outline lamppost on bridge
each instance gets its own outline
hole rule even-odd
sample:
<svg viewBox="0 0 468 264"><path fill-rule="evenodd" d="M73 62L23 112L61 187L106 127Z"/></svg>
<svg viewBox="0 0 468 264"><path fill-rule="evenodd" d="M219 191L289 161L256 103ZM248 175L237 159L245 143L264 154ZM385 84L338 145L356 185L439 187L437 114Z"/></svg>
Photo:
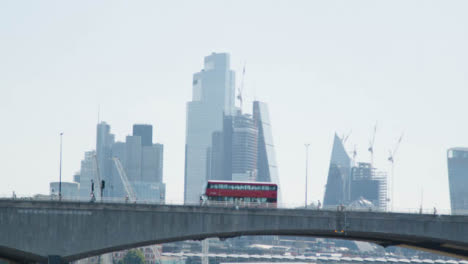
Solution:
<svg viewBox="0 0 468 264"><path fill-rule="evenodd" d="M62 172L62 144L63 132L61 132L60 135L60 157L59 174L59 200L63 199L62 198L61 186Z"/></svg>
<svg viewBox="0 0 468 264"><path fill-rule="evenodd" d="M307 201L308 195L308 158L309 148L310 144L308 143L305 144L306 152L306 158L305 175L305 208L307 208L307 207L308 199Z"/></svg>

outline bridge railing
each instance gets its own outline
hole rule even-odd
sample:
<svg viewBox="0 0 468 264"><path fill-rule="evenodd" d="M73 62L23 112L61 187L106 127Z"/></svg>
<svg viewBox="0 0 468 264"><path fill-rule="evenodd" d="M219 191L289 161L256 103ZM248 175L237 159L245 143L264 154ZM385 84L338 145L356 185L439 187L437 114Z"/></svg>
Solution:
<svg viewBox="0 0 468 264"><path fill-rule="evenodd" d="M305 208L304 203L263 203L241 202L227 202L205 201L190 203L178 200L169 200L162 202L151 200L138 199L135 201L130 201L124 198L112 198L108 197L98 198L93 201L90 198L86 199L82 197L63 197L60 200L58 196L41 195L31 196L25 196L19 195L9 196L0 194L0 200L19 200L42 201L78 202L110 203L121 204L139 204L158 205L201 206L220 207L243 208L295 209L319 210L332 211L367 211L376 212L399 213L425 214L450 215L451 213L450 209L428 208L395 208L392 211L379 208L362 208L341 206L320 208L315 205L309 205ZM468 211L464 212L458 212L458 214L468 215Z"/></svg>

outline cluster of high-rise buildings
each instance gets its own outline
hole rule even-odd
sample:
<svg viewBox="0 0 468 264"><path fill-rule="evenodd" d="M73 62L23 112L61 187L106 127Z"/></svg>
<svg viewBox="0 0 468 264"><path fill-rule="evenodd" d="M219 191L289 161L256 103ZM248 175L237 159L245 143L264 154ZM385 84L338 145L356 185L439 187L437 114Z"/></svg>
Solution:
<svg viewBox="0 0 468 264"><path fill-rule="evenodd" d="M335 134L330 163L323 204L324 208L329 208L344 205L352 207L367 208L373 208L383 210L387 209L389 199L387 195L387 177L386 173L375 168L372 163L360 162L356 162L350 157L343 144L343 140ZM451 210L452 214L468 214L468 148L459 147L451 148L447 151L447 160Z"/></svg>
<svg viewBox="0 0 468 264"><path fill-rule="evenodd" d="M86 200L99 198L116 199L130 198L147 201L160 202L165 200L165 185L163 182L163 144L153 143L153 126L145 124L137 124L133 125L133 131L132 135L126 136L125 142L115 141L115 135L111 133L110 125L104 122L97 124L96 150L85 152L85 156L81 163L80 171L74 177L74 183L62 183L62 195L66 197L75 198ZM51 184L51 194L58 194L59 184L55 182Z"/></svg>
<svg viewBox="0 0 468 264"><path fill-rule="evenodd" d="M323 203L324 208L328 208L343 205L354 207L386 210L387 204L387 177L386 173L375 168L372 163L356 162L350 157L344 146L342 139L335 134L329 170Z"/></svg>
<svg viewBox="0 0 468 264"><path fill-rule="evenodd" d="M271 127L267 104L257 101L252 102L252 112L243 114L242 107L236 106L235 81L235 73L230 67L230 56L226 53L214 53L204 58L204 68L193 76L192 99L187 104L184 201L188 203L198 202L208 180L258 181L279 183ZM132 135L126 137L125 142L118 142L107 123L102 122L97 125L96 149L86 152L79 171L74 178L74 183L62 183L62 196L77 196L81 199L112 198L121 199L125 197L148 201L160 202L165 200L165 185L163 181L163 144L153 144L153 131L151 125L134 125ZM50 184L51 194L58 195L59 183L55 182ZM238 99L242 101L242 95L238 95Z"/></svg>
<svg viewBox="0 0 468 264"><path fill-rule="evenodd" d="M187 105L184 187L184 201L189 204L198 202L208 180L268 182L279 184L279 179L268 109L265 102L253 101L250 112L244 114L242 106L243 99L241 94L237 95L241 106L236 106L235 72L230 68L230 56L226 53L213 53L204 59L204 68L193 75L192 90L192 99ZM158 202L165 201L165 185L163 181L163 144L153 143L153 126L144 124L135 124L131 135L127 136L124 142L115 141L115 137L107 123L102 122L97 125L96 150L86 152L79 172L75 175L73 183L62 183L61 190L67 196L77 196L81 199L89 199L95 196L109 198L123 198L133 194L134 199ZM372 162L357 162L347 153L342 139L335 134L323 204L324 209L343 205L353 207L362 207L386 210L388 201L387 192L387 175L373 166ZM451 148L447 154L451 208L453 213L468 213L468 148ZM55 182L50 184L51 194L58 194L59 183Z"/></svg>
<svg viewBox="0 0 468 264"><path fill-rule="evenodd" d="M207 181L212 180L257 181L279 183L277 167L267 104L254 100L252 107L252 113L243 113L242 108L235 105L235 73L230 68L230 55L225 53L214 53L204 58L204 68L193 76L192 101L187 103L186 143L185 150L185 175L184 202L198 202Z"/></svg>

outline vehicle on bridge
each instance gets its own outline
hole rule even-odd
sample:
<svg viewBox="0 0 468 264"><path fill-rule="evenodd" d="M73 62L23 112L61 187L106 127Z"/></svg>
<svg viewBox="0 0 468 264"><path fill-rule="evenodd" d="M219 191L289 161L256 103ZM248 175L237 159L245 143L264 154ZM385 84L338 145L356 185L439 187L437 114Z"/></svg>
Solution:
<svg viewBox="0 0 468 264"><path fill-rule="evenodd" d="M201 203L211 205L232 205L244 207L255 207L276 208L277 204L278 188L277 184L269 182L255 182L233 181L225 181L209 180L207 183L204 194L201 198Z"/></svg>

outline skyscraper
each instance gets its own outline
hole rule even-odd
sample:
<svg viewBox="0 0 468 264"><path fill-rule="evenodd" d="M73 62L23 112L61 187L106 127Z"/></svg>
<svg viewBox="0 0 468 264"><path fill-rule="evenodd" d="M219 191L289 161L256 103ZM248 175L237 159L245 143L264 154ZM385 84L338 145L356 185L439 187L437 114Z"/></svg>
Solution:
<svg viewBox="0 0 468 264"><path fill-rule="evenodd" d="M452 214L468 214L468 148L456 147L458 148L452 148L447 151L447 158L448 170L449 184L450 196L451 208Z"/></svg>
<svg viewBox="0 0 468 264"><path fill-rule="evenodd" d="M232 115L234 108L235 74L230 68L230 59L229 54L223 53L214 53L204 58L204 69L193 76L192 97L192 101L187 103L187 110L185 160L185 169L184 202L197 202L205 184L209 173L207 167L209 160L207 156L210 152L213 132L222 130L223 124L223 115Z"/></svg>
<svg viewBox="0 0 468 264"><path fill-rule="evenodd" d="M106 182L110 180L112 171L112 145L114 144L115 138L114 134L110 134L110 126L106 122L102 122L97 125L96 150L96 156L98 168L99 177Z"/></svg>
<svg viewBox="0 0 468 264"><path fill-rule="evenodd" d="M270 121L268 107L266 103L258 101L253 101L253 117L254 123L258 129L257 154L257 181L268 182L272 182L278 184L279 200L281 195L279 178L278 169L276 161L276 154L273 139L271 123Z"/></svg>
<svg viewBox="0 0 468 264"><path fill-rule="evenodd" d="M140 136L141 138L141 142L142 146L152 146L153 144L152 140L153 134L153 129L152 125L144 124L134 124L133 127L133 136Z"/></svg>
<svg viewBox="0 0 468 264"><path fill-rule="evenodd" d="M253 118L249 115L239 113L233 117L232 148L232 179L239 181L256 181L257 175L258 137L258 129L255 125Z"/></svg>
<svg viewBox="0 0 468 264"><path fill-rule="evenodd" d="M365 200L375 208L385 210L387 201L387 174L372 167L370 163L360 162L354 167L341 139L335 133L329 170L323 203L324 207L335 207L338 205L343 205L358 204L357 201Z"/></svg>
<svg viewBox="0 0 468 264"><path fill-rule="evenodd" d="M92 151L85 152L84 158L81 162L80 170L79 193L80 198L86 200L90 199L91 197L91 180L93 180L94 182L96 172L95 171L95 157L96 153L94 150Z"/></svg>
<svg viewBox="0 0 468 264"><path fill-rule="evenodd" d="M324 207L331 207L342 204L347 204L350 199L350 193L351 159L346 151L342 141L335 132L329 170L325 192L324 201L323 203Z"/></svg>
<svg viewBox="0 0 468 264"><path fill-rule="evenodd" d="M377 208L381 210L385 210L387 202L387 176L385 172L379 171L375 168L369 163L360 162L356 166L352 167L351 173L350 192L350 198L349 202L351 203L355 201L364 199L372 203L373 207Z"/></svg>
<svg viewBox="0 0 468 264"><path fill-rule="evenodd" d="M208 156L212 159L207 164L210 169L210 174L209 179L216 180L253 181L273 182L279 184L279 181L275 157L274 145L272 139L271 126L269 122L267 105L265 103L254 101L253 106L253 115L247 114L242 114L239 109L234 116L224 116L223 127L223 131L215 131L212 135L212 142L211 151Z"/></svg>
<svg viewBox="0 0 468 264"><path fill-rule="evenodd" d="M126 144L126 159L124 167L126 171L128 179L131 181L137 181L141 180L142 156L142 151L141 136L127 136L125 144Z"/></svg>
<svg viewBox="0 0 468 264"><path fill-rule="evenodd" d="M155 202L163 201L165 198L165 185L163 182L163 144L152 144L152 125L134 125L133 128L134 135L126 137L126 142L115 142L114 135L110 133L110 126L104 122L98 124L97 135L97 151L87 152L81 165L80 178L80 197L83 199L89 199L92 191L92 180L94 183L94 194L98 195L100 186L99 179L105 180L105 187L102 194L106 198L118 198L123 200L127 194L123 182L128 180L133 189L137 199ZM119 162L124 171L119 170L117 165ZM145 139L147 145L143 145L142 139Z"/></svg>

